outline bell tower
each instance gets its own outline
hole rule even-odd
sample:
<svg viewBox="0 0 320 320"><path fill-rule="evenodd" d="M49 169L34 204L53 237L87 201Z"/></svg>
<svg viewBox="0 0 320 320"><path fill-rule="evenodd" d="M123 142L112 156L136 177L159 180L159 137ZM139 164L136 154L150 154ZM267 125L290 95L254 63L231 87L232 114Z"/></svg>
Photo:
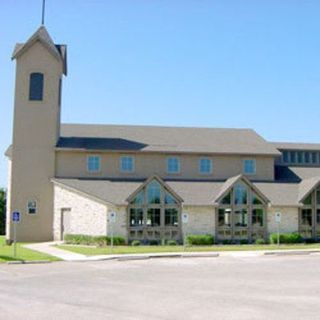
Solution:
<svg viewBox="0 0 320 320"><path fill-rule="evenodd" d="M12 211L20 211L21 219L17 226L17 235L18 241L43 241L52 239L53 203L53 190L51 180L55 173L55 149L60 133L60 117L62 77L67 74L66 55L66 46L54 44L45 27L42 24L26 43L16 45L12 58L16 60L16 72L14 110L13 139L12 143L10 180L8 188L9 192L8 202L7 222L11 221L11 217ZM12 226L11 222L7 226L7 238L12 239Z"/></svg>

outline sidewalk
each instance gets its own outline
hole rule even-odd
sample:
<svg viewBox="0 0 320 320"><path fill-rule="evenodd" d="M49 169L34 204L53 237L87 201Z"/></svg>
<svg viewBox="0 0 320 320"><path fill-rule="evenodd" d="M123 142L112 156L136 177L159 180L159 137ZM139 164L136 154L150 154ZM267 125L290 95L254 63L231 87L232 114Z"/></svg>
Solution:
<svg viewBox="0 0 320 320"><path fill-rule="evenodd" d="M93 261L112 260L116 259L120 261L131 260L140 260L156 258L193 258L216 257L223 257L246 258L268 255L303 255L320 253L320 249L308 249L272 250L250 251L230 251L208 252L181 252L159 253L133 254L118 254L87 256L55 247L63 242L46 242L42 243L37 243L24 245L23 247L53 256L65 261Z"/></svg>

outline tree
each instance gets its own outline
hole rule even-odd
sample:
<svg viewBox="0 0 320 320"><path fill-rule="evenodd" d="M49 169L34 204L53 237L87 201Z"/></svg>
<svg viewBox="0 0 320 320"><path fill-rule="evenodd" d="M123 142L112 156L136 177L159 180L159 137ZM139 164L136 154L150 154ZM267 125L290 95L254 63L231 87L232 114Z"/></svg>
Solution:
<svg viewBox="0 0 320 320"><path fill-rule="evenodd" d="M4 235L5 234L6 216L6 192L4 189L0 189L0 235Z"/></svg>

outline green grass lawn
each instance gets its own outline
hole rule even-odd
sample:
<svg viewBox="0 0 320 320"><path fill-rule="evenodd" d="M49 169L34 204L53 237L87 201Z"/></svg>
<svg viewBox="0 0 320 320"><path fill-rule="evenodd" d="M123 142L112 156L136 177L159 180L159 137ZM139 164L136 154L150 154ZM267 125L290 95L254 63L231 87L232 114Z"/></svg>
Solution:
<svg viewBox="0 0 320 320"><path fill-rule="evenodd" d="M18 257L14 258L14 251L13 253L14 248L13 245L9 246L5 244L5 238L4 236L0 236L0 263L1 263L9 261L27 261L42 260L57 261L60 259L44 254L28 249L22 247L23 243L17 243L17 256Z"/></svg>
<svg viewBox="0 0 320 320"><path fill-rule="evenodd" d="M151 253L185 252L213 252L230 251L273 250L284 249L282 250L315 249L320 249L320 244L293 244L291 245L280 245L279 247L276 245L225 245L203 246L194 246L190 247L176 246L114 246L112 252L111 251L110 247L94 247L63 245L58 246L59 248L88 256L95 255L120 254L128 254Z"/></svg>

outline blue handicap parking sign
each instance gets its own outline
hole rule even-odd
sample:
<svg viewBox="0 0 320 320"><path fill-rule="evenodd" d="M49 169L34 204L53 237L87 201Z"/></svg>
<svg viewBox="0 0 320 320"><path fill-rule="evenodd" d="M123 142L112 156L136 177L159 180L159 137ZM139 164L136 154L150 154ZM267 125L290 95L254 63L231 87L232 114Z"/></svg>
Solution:
<svg viewBox="0 0 320 320"><path fill-rule="evenodd" d="M15 222L19 222L20 220L20 212L15 211L14 213L13 211L12 217L12 221Z"/></svg>

